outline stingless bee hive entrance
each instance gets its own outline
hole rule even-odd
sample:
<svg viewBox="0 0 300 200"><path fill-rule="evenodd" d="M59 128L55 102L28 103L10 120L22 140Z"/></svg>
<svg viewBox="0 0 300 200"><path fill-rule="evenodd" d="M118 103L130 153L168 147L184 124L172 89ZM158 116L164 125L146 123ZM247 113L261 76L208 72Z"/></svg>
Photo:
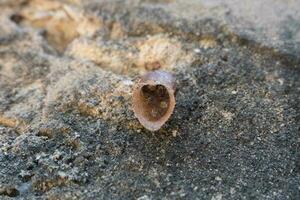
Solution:
<svg viewBox="0 0 300 200"><path fill-rule="evenodd" d="M141 109L143 109L144 116L149 120L152 121L156 121L166 114L167 111L169 107L169 102L170 100L168 92L166 88L162 85L146 85L144 86L143 86L140 93L141 97L141 101L142 105L141 104Z"/></svg>
<svg viewBox="0 0 300 200"><path fill-rule="evenodd" d="M163 125L169 118L173 112L175 105L175 99L174 95L175 85L175 79L172 74L165 71L157 70L148 73L143 76L139 79L135 85L133 92L133 108L135 115L143 126L149 130L154 131L160 129Z"/></svg>

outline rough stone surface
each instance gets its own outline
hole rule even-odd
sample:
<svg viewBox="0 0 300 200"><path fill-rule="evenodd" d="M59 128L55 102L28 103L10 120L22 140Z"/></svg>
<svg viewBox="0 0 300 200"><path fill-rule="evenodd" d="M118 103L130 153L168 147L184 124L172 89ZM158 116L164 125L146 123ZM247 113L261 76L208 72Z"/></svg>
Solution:
<svg viewBox="0 0 300 200"><path fill-rule="evenodd" d="M90 0L63 0L59 1L41 0L0 0L0 199L105 199L258 199L300 199L300 44L300 4L298 0L247 0L243 1L199 0L130 0L126 1ZM131 107L132 86L137 76L157 68L173 72L177 78L176 108L171 118L159 131L153 133L144 129L134 116Z"/></svg>

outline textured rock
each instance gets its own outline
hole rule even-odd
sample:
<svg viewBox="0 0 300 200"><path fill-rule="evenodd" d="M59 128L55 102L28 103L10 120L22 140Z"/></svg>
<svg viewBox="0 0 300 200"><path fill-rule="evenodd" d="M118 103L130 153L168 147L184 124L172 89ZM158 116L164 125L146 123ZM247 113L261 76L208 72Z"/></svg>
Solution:
<svg viewBox="0 0 300 200"><path fill-rule="evenodd" d="M90 1L76 0L55 1L41 0L20 0L16 1L0 0L0 199L37 199L236 199L300 199L299 113L300 97L300 30L299 1L294 0L238 1L131 0L125 1L94 0ZM134 116L131 106L132 85L137 76L154 69L162 69L175 73L177 80L176 107L172 116L163 128L154 133L145 130Z"/></svg>

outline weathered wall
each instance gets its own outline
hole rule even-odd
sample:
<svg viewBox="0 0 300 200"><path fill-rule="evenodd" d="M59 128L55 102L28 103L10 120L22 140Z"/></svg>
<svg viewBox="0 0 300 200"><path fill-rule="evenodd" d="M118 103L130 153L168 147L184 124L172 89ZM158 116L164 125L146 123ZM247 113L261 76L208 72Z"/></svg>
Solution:
<svg viewBox="0 0 300 200"><path fill-rule="evenodd" d="M78 0L53 1L47 0L0 0L0 198L37 199L159 199L298 199L300 195L299 157L300 41L300 4L297 0L208 1L142 0L114 1L94 0L90 1ZM154 133L146 131L134 117L131 107L132 84L138 75L157 68L173 72L177 78L178 89L176 95L177 102L174 114L162 129Z"/></svg>

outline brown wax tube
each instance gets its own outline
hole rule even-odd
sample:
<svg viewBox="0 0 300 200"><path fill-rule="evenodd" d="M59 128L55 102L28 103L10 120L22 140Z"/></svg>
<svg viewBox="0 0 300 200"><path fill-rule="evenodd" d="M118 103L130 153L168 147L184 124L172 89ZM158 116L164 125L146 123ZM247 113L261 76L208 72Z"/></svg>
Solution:
<svg viewBox="0 0 300 200"><path fill-rule="evenodd" d="M135 115L138 119L141 124L147 129L151 131L155 131L161 128L169 118L173 112L175 105L175 98L174 94L175 90L175 79L173 75L165 71L157 70L148 73L141 77L135 84L133 90L133 110Z"/></svg>

